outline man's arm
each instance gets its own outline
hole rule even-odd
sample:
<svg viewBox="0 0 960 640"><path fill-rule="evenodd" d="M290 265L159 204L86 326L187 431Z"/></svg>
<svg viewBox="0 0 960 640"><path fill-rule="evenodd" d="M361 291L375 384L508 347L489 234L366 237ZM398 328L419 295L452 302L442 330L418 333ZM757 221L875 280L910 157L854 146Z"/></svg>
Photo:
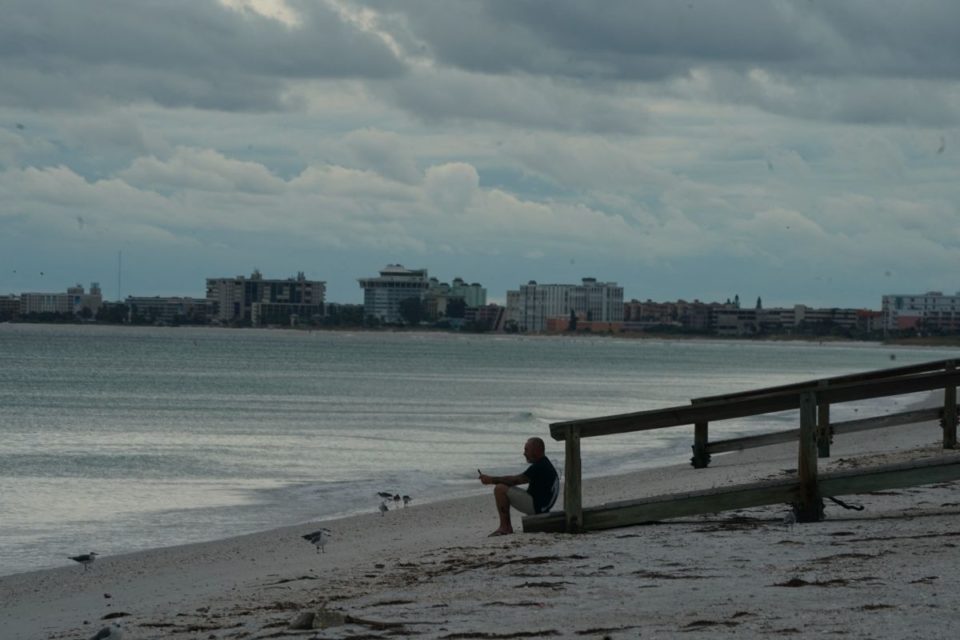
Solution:
<svg viewBox="0 0 960 640"><path fill-rule="evenodd" d="M522 474L510 476L491 476L486 474L480 473L479 477L482 484L486 485L493 484L504 484L508 486L513 486L526 484L530 481L526 476Z"/></svg>

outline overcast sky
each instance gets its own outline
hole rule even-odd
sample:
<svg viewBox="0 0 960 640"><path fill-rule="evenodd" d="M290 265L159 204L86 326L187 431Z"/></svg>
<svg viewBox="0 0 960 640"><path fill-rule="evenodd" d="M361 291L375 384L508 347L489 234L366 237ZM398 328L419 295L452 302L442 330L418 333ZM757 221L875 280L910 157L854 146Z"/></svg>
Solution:
<svg viewBox="0 0 960 640"><path fill-rule="evenodd" d="M362 302L358 281L392 262L429 270L431 277L481 282L494 302L523 282L572 283L587 275L623 285L626 298L725 300L737 294L748 304L879 307L881 294L960 290L960 3L955 0L576 1L360 0L0 0L0 293L63 290L72 283L99 281L108 299L118 296L118 255L122 252L122 295L204 295L205 279L261 272L272 279L304 274L327 282L329 302Z"/></svg>

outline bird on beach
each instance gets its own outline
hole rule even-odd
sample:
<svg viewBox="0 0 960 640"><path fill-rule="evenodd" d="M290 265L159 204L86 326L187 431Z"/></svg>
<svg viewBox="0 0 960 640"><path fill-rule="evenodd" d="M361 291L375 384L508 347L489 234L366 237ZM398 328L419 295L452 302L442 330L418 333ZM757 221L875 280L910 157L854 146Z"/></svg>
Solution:
<svg viewBox="0 0 960 640"><path fill-rule="evenodd" d="M795 511L791 510L783 517L783 523L786 529L791 530L796 522L796 516Z"/></svg>
<svg viewBox="0 0 960 640"><path fill-rule="evenodd" d="M331 536L331 531L326 528L322 528L302 536L302 538L310 542L315 545L318 553L324 553L325 551L324 547L326 542Z"/></svg>
<svg viewBox="0 0 960 640"><path fill-rule="evenodd" d="M67 557L70 559L83 565L85 572L89 565L94 562L96 557L98 554L95 552L90 552L86 554L82 554L75 556Z"/></svg>
<svg viewBox="0 0 960 640"><path fill-rule="evenodd" d="M108 626L101 628L95 635L90 638L90 640L122 640L123 634L121 627L115 623Z"/></svg>
<svg viewBox="0 0 960 640"><path fill-rule="evenodd" d="M403 494L402 499L405 508L412 500L412 498L408 495L404 495Z"/></svg>
<svg viewBox="0 0 960 640"><path fill-rule="evenodd" d="M401 501L401 496L398 494L394 494L393 499L395 506L399 506L399 505Z"/></svg>
<svg viewBox="0 0 960 640"><path fill-rule="evenodd" d="M386 500L385 500L381 502L379 506L379 510L382 517L389 509Z"/></svg>

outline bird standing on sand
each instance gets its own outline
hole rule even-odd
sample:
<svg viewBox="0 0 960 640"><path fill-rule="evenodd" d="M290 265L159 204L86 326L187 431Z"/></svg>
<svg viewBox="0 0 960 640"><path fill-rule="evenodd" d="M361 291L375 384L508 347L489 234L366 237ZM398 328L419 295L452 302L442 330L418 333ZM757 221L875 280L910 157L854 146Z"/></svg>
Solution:
<svg viewBox="0 0 960 640"><path fill-rule="evenodd" d="M379 510L382 517L389 509L386 500L385 500L381 502L379 506Z"/></svg>
<svg viewBox="0 0 960 640"><path fill-rule="evenodd" d="M91 640L122 640L123 633L119 625L115 624L101 628L96 634L89 639Z"/></svg>
<svg viewBox="0 0 960 640"><path fill-rule="evenodd" d="M796 522L796 515L793 510L790 510L783 519L783 523L786 529L791 530Z"/></svg>
<svg viewBox="0 0 960 640"><path fill-rule="evenodd" d="M404 495L403 494L402 499L405 508L412 500L412 498L408 495Z"/></svg>
<svg viewBox="0 0 960 640"><path fill-rule="evenodd" d="M395 507L399 505L401 501L401 497L398 493L393 496L393 502L394 500Z"/></svg>
<svg viewBox="0 0 960 640"><path fill-rule="evenodd" d="M321 553L325 552L325 544L331 535L331 531L326 528L322 528L302 536L302 538L310 542L315 545L317 549L317 553Z"/></svg>
<svg viewBox="0 0 960 640"><path fill-rule="evenodd" d="M98 554L95 552L91 552L87 553L69 557L69 559L79 563L84 566L84 571L86 571L89 565L95 561L95 558Z"/></svg>

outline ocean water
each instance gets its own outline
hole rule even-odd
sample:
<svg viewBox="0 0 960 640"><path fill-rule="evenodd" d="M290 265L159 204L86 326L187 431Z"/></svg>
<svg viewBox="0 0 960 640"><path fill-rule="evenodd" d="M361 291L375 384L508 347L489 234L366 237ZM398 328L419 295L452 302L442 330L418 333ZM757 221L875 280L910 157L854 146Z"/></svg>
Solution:
<svg viewBox="0 0 960 640"><path fill-rule="evenodd" d="M563 446L548 439L550 422L685 404L694 397L956 356L956 350L894 347L859 343L837 344L635 340L601 338L116 327L0 324L0 575L68 564L65 556L93 550L104 555L199 541L378 509L377 491L407 494L422 502L488 491L475 480L477 467L494 474L523 470L522 444L530 434L545 437L552 460L562 466ZM584 475L601 475L688 460L693 428L680 428L584 440ZM795 412L712 424L711 436L738 435L798 424ZM833 415L868 415L916 400L902 397L868 405L840 405Z"/></svg>

